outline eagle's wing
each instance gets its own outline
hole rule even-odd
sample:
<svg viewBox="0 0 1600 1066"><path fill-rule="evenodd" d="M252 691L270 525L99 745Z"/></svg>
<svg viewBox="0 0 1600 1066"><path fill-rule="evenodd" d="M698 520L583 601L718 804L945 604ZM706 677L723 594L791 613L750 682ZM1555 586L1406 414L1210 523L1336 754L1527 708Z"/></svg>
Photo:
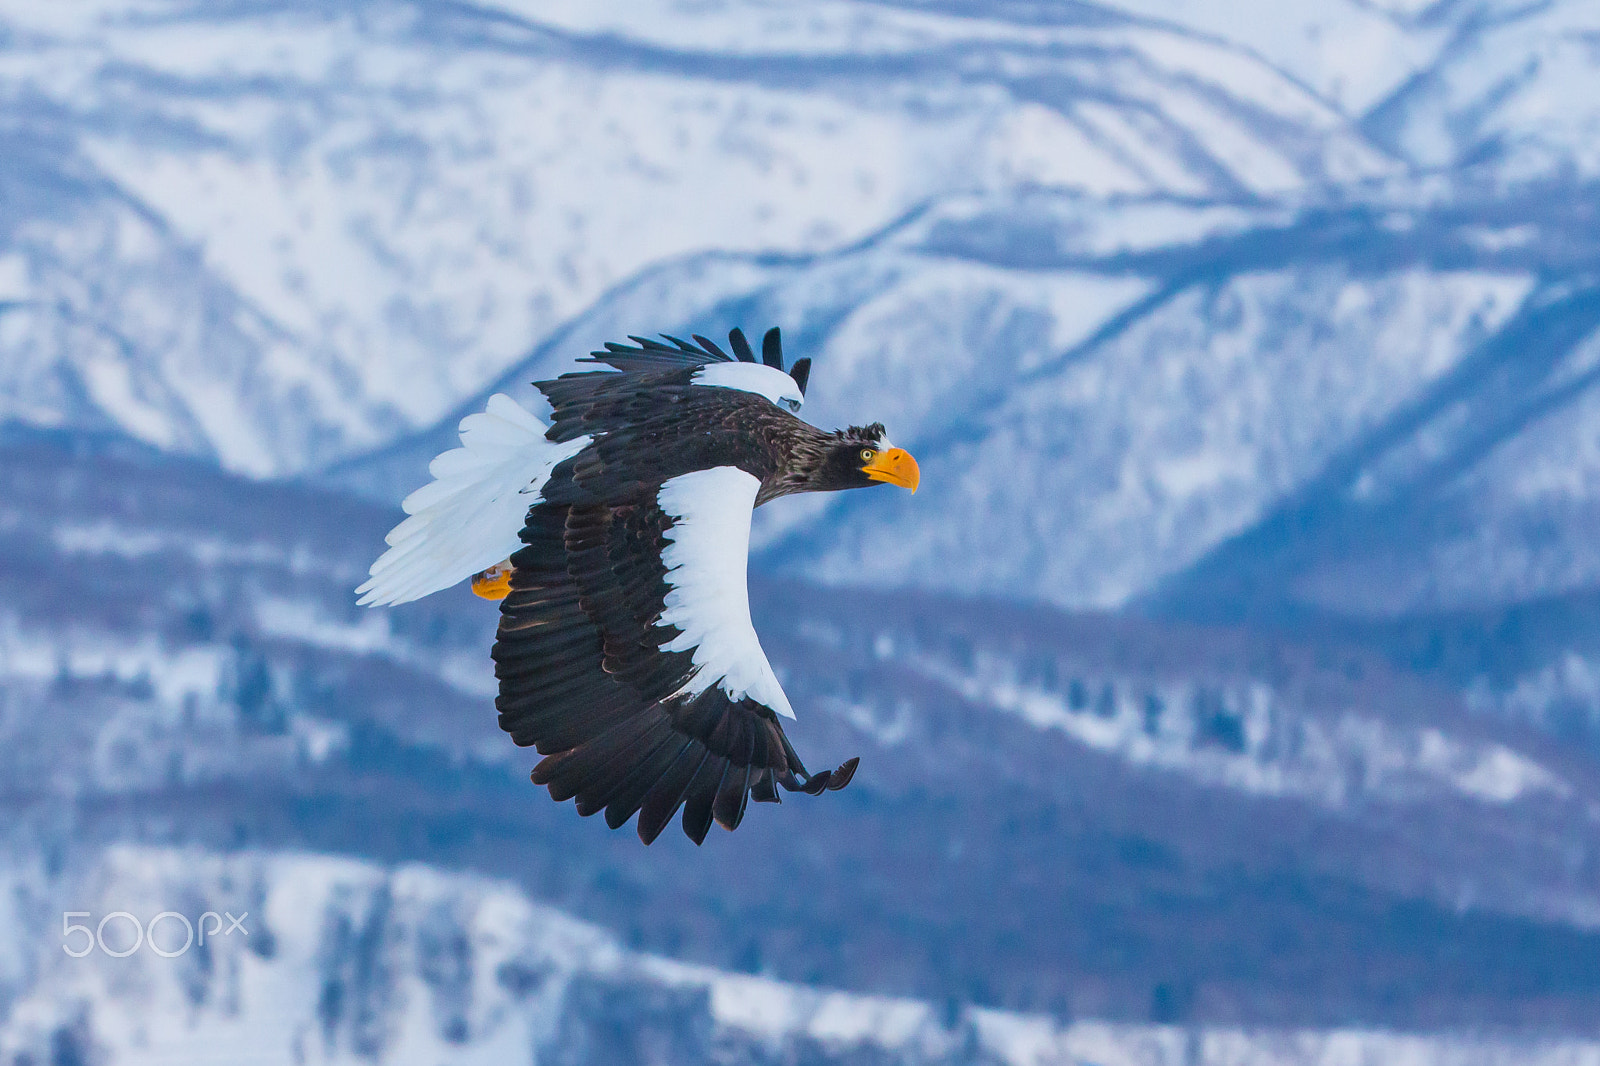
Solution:
<svg viewBox="0 0 1600 1066"><path fill-rule="evenodd" d="M811 792L844 786L855 768L853 760L832 773L809 776L785 735L778 715L793 716L750 622L744 573L749 515L758 482L746 473L723 467L684 476L662 487L663 506L540 505L532 511L505 600L495 649L500 723L520 745L535 745L545 756L532 775L557 801L573 798L584 816L603 810L613 829L641 810L638 833L649 844L684 804L683 830L699 844L714 819L732 830L743 818L747 798L777 800L774 783Z"/></svg>
<svg viewBox="0 0 1600 1066"><path fill-rule="evenodd" d="M557 444L546 440L547 427L508 396L496 394L489 399L486 411L466 417L459 426L462 447L442 453L429 464L434 481L412 493L401 504L408 517L385 537L390 547L370 568L370 579L357 589L361 604L374 606L407 602L451 586L505 559L522 546L518 536L528 510L555 466L581 450L588 440L583 436Z"/></svg>

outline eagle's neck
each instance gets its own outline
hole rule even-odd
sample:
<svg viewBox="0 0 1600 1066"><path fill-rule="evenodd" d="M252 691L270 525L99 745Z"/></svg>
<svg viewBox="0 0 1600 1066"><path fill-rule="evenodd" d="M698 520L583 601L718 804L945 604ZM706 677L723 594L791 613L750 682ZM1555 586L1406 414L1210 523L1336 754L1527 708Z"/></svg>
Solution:
<svg viewBox="0 0 1600 1066"><path fill-rule="evenodd" d="M823 432L797 419L786 419L777 425L769 443L777 459L774 471L763 479L756 501L758 506L777 497L821 489L820 476L831 446L839 443L836 435Z"/></svg>

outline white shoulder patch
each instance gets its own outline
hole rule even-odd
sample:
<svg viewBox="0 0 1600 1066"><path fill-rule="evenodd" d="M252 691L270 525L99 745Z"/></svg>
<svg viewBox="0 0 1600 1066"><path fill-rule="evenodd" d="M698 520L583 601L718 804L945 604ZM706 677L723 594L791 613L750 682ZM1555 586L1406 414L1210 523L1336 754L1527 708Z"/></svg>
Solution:
<svg viewBox="0 0 1600 1066"><path fill-rule="evenodd" d="M462 447L440 454L429 464L434 480L411 494L401 504L409 516L385 536L390 547L370 568L370 579L357 589L360 604L371 606L404 603L449 587L501 561L521 547L520 535L527 513L557 464L582 450L591 439L587 436L559 445L545 440L546 426L509 397L497 393L489 399L486 411L463 418L458 428Z"/></svg>
<svg viewBox="0 0 1600 1066"><path fill-rule="evenodd" d="M760 363L734 362L715 362L704 365L694 373L691 380L696 385L727 388L762 395L771 402L790 411L798 411L803 403L803 397L796 382L788 373Z"/></svg>
<svg viewBox="0 0 1600 1066"><path fill-rule="evenodd" d="M761 647L750 616L747 577L751 517L760 482L755 476L730 465L683 474L662 484L657 503L676 523L664 534L669 543L663 552L669 588L661 621L682 630L663 650L692 652L693 674L677 695L697 696L715 683L732 698L747 697L790 719L795 715Z"/></svg>

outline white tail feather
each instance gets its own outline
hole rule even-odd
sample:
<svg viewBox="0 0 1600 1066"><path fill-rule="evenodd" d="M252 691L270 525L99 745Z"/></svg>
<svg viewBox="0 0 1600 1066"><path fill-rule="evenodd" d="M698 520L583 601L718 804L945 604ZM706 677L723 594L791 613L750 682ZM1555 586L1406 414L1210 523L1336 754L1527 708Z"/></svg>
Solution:
<svg viewBox="0 0 1600 1066"><path fill-rule="evenodd" d="M370 579L356 590L361 605L373 606L404 603L449 587L501 561L521 547L519 536L527 513L556 465L588 445L588 436L558 445L545 440L546 426L506 395L496 394L490 397L485 412L465 417L459 427L462 447L438 455L428 469L435 480L410 494L401 505L409 516L385 536L390 548L369 568Z"/></svg>

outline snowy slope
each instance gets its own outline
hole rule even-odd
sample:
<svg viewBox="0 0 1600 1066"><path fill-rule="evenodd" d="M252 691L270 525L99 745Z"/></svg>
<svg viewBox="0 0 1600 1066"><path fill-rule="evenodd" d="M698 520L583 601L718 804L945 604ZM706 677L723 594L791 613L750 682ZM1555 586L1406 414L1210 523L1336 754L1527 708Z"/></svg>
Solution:
<svg viewBox="0 0 1600 1066"><path fill-rule="evenodd" d="M1600 10L1583 0L1527 4L1493 1L1476 5L1480 10L1438 59L1371 111L1363 124L1376 140L1418 164L1440 169L1477 164L1502 183L1592 181L1600 171L1597 135L1600 131L1600 59L1593 44L1600 27Z"/></svg>
<svg viewBox="0 0 1600 1066"><path fill-rule="evenodd" d="M1356 1028L1318 1032L1077 1022L979 1009L949 1011L925 1002L831 991L683 964L628 950L613 935L529 900L513 885L413 864L390 868L315 854L247 852L223 855L186 850L120 846L109 849L61 886L94 924L115 909L145 921L172 907L242 916L241 928L168 959L155 954L148 943L125 957L66 957L48 935L26 949L37 957L40 973L0 1030L0 1052L10 1061L92 1061L114 1066L174 1063L556 1063L583 1066L636 1062L667 1066L746 1063L1044 1066L1092 1061L1107 1066L1194 1066L1270 1062L1278 1066L1325 1066L1348 1061L1380 1061L1397 1066L1556 1066L1600 1055L1600 1045L1581 1040L1403 1036ZM155 948L177 954L186 939L180 922L161 922ZM118 918L105 933L110 949L123 952L131 940L127 918Z"/></svg>
<svg viewBox="0 0 1600 1066"><path fill-rule="evenodd" d="M1392 94L1419 72L1429 68L1481 6L1470 3L1437 4L1430 0L1327 0L1317 3L1283 3L1276 0L1118 0L1116 8L1183 27L1248 48L1278 69L1308 86L1347 115L1359 116Z"/></svg>
<svg viewBox="0 0 1600 1066"><path fill-rule="evenodd" d="M574 7L538 23L530 13L421 2L380 8L352 1L302 13L266 3L213 9L106 1L65 7L20 2L0 8L0 127L52 169L11 166L34 195L8 201L1 256L22 308L5 314L6 416L37 422L103 420L157 446L213 454L228 468L263 475L303 470L432 423L617 283L665 257L722 249L816 254L862 238L937 194L1045 184L1089 191L1235 198L1380 173L1390 165L1332 108L1245 52L1172 29L1111 17L1054 26L852 3L822 9L737 7L696 17L650 4L589 21ZM133 307L119 294L153 269L161 281ZM172 336L205 321L222 335Z"/></svg>
<svg viewBox="0 0 1600 1066"><path fill-rule="evenodd" d="M988 333L976 346L961 303L948 299L917 314L920 330L944 335L940 346L923 343L918 354L933 363L960 362L955 351L1007 351L1023 365L995 367L1001 379L1024 378L1027 387L975 393L952 387L942 411L960 394L971 396L958 428L890 420L898 439L918 444L930 491L911 502L883 499L842 502L849 518L806 546L780 545L777 552L803 551L808 574L835 583L902 584L936 572L945 586L1037 596L1072 605L1119 606L1197 561L1206 551L1252 525L1270 504L1318 472L1329 459L1449 371L1478 338L1515 310L1531 284L1519 276L1413 269L1372 276L1328 267L1256 273L1176 293L1125 329L1086 350L1039 345L1050 357L1028 368L1028 350L1004 334ZM819 362L813 417L826 418L850 392L849 375L834 392L833 365L849 360L830 345ZM900 545L890 570L869 561L871 546L892 535ZM910 379L915 370L880 363L897 349L873 348L874 373ZM963 297L978 300L984 289L969 277ZM999 528L1021 532L995 543ZM854 339L841 329L840 347Z"/></svg>

